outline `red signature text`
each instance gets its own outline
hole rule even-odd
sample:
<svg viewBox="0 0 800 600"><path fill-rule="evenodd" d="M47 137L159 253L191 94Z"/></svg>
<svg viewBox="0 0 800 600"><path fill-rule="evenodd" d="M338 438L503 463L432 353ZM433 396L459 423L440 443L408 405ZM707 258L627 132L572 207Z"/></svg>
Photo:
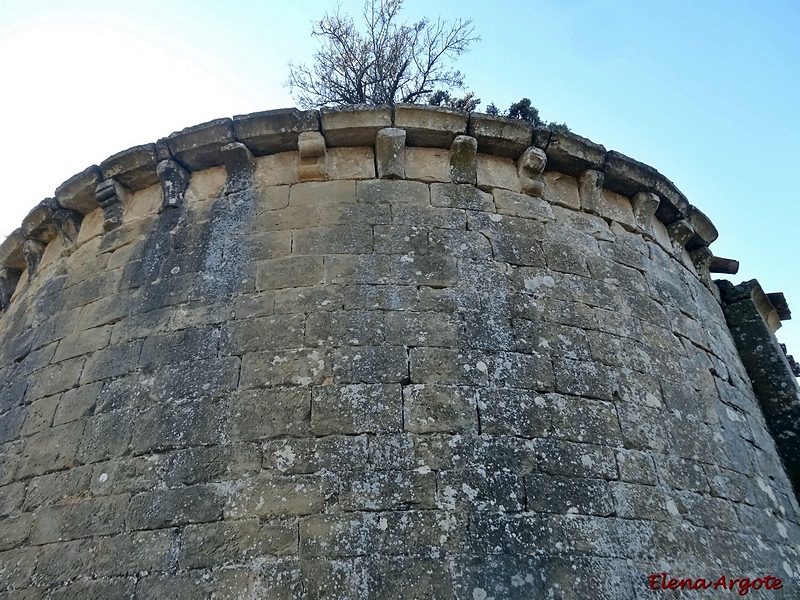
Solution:
<svg viewBox="0 0 800 600"><path fill-rule="evenodd" d="M754 578L737 578L721 575L717 579L695 578L670 578L666 572L656 574L651 574L648 578L648 587L652 590L671 590L684 589L691 590L710 589L735 590L739 595L744 596L751 590L765 589L770 590L778 590L784 587L781 579L770 575Z"/></svg>

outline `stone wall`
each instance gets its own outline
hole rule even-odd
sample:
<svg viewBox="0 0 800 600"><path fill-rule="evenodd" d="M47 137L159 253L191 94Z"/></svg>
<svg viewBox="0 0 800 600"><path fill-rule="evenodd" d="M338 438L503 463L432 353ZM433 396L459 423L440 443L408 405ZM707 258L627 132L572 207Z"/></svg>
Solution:
<svg viewBox="0 0 800 600"><path fill-rule="evenodd" d="M752 597L797 598L800 573L800 510L708 272L716 229L672 184L652 168L582 138L495 117L413 106L390 109L280 110L215 121L121 153L67 181L0 246L0 541L0 598L514 598L678 598L648 588L651 573L680 578L780 577L784 588L750 591Z"/></svg>

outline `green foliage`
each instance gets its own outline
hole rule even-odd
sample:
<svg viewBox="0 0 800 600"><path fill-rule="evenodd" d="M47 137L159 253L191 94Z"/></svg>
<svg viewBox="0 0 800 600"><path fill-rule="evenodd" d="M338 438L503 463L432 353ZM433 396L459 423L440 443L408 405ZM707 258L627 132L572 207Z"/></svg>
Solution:
<svg viewBox="0 0 800 600"><path fill-rule="evenodd" d="M428 97L427 103L434 106L440 106L466 112L473 112L482 101L478 98L474 98L474 92L468 92L461 98L452 97L449 92L442 90L438 90Z"/></svg>
<svg viewBox="0 0 800 600"><path fill-rule="evenodd" d="M535 126L539 126L544 125L552 131L561 132L565 133L571 131L566 123L559 123L552 121L545 125L539 115L539 111L531 104L531 100L527 98L522 98L521 100L512 104L506 111L502 112L497 108L493 102L488 105L486 110L487 114L528 121Z"/></svg>
<svg viewBox="0 0 800 600"><path fill-rule="evenodd" d="M571 131L569 127L568 127L566 123L559 123L552 121L547 124L548 129L555 132L566 133Z"/></svg>
<svg viewBox="0 0 800 600"><path fill-rule="evenodd" d="M542 123L537 109L531 105L530 99L526 98L522 98L521 100L511 105L505 115L509 118L523 120L530 122L535 125L541 125Z"/></svg>

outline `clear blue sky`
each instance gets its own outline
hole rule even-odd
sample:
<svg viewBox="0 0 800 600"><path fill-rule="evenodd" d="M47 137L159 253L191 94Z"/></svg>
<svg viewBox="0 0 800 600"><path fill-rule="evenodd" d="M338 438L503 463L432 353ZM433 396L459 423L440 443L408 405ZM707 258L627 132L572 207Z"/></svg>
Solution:
<svg viewBox="0 0 800 600"><path fill-rule="evenodd" d="M800 280L797 276L800 210L800 6L796 1L745 2L738 0L660 0L636 1L550 0L504 3L470 0L406 0L405 17L472 18L482 39L457 64L475 95L502 108L523 97L530 97L546 120L564 121L579 134L658 168L716 223L721 237L712 247L715 254L740 260L741 269L734 282L757 277L767 291L783 291L800 320ZM309 36L311 20L334 8L335 2L140 0L0 0L0 113L3 117L0 172L5 189L0 202L0 237L16 228L27 211L69 176L121 150L213 118L294 105L285 87L288 60L309 62L316 42ZM790 320L777 334L796 355L800 355L800 327ZM359 16L363 5L360 0L342 0L342 10Z"/></svg>

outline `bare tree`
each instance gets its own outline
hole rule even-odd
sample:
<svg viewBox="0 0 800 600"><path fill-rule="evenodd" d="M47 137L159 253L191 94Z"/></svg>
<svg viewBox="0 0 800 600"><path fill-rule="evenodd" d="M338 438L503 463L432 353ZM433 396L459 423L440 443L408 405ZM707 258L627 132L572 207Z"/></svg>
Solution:
<svg viewBox="0 0 800 600"><path fill-rule="evenodd" d="M438 88L459 88L463 86L463 76L459 71L450 69L446 61L466 52L470 44L477 40L471 20L444 21L440 18L435 22L425 19L409 25L397 18L404 0L366 0L363 14L367 31L363 34L356 28L352 18L337 11L315 23L311 34L322 39L322 47L315 53L313 66L289 64L290 74L287 84L299 105L305 108L349 104L378 104L413 103L421 100Z"/></svg>

